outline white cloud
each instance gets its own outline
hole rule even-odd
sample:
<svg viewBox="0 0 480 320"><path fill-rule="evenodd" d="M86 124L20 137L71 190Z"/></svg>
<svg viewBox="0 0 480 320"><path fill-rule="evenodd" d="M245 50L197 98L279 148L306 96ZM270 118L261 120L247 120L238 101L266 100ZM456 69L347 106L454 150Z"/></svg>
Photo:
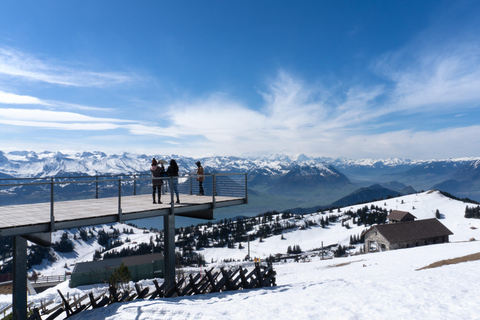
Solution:
<svg viewBox="0 0 480 320"><path fill-rule="evenodd" d="M43 61L35 57L10 48L0 48L0 75L9 76L32 81L39 81L59 85L79 87L103 87L128 82L132 80L132 76L124 74L112 72L99 72L87 71L67 66L63 62Z"/></svg>
<svg viewBox="0 0 480 320"><path fill-rule="evenodd" d="M384 156L417 159L434 159L454 157L478 156L478 152L474 146L480 145L480 126L470 126L459 128L450 128L433 131L422 131L404 130L394 131L372 135L358 134L342 138L342 143L336 147L334 156L354 155L358 158L386 158Z"/></svg>
<svg viewBox="0 0 480 320"><path fill-rule="evenodd" d="M0 110L0 123L6 125L45 129L67 130L88 131L102 131L123 128L128 128L128 126L136 121L108 118L102 118L87 116L78 113L58 111L54 111L35 109L5 108Z"/></svg>
<svg viewBox="0 0 480 320"><path fill-rule="evenodd" d="M87 116L78 113L58 111L54 111L35 109L6 108L5 108L0 109L0 118L3 119L13 120L28 121L37 121L60 122L110 122L127 123L133 121L117 119L109 118L99 118Z"/></svg>
<svg viewBox="0 0 480 320"><path fill-rule="evenodd" d="M71 123L40 121L33 121L11 120L6 120L0 119L0 123L8 125L21 126L29 127L34 128L55 129L60 130L71 130L86 131L109 130L116 129L122 127L112 123L103 123L99 122L93 123Z"/></svg>
<svg viewBox="0 0 480 320"><path fill-rule="evenodd" d="M2 91L0 89L0 103L3 104L33 104L44 105L48 105L48 103L39 99L35 97L23 95L19 95Z"/></svg>
<svg viewBox="0 0 480 320"><path fill-rule="evenodd" d="M444 44L428 44L425 48L421 48L409 46L395 53L386 54L377 62L375 69L381 75L386 77L392 81L395 87L390 97L395 109L412 112L423 111L419 107L433 109L437 112L451 112L456 109L464 110L466 108L478 107L480 98L480 40L465 42L456 39Z"/></svg>

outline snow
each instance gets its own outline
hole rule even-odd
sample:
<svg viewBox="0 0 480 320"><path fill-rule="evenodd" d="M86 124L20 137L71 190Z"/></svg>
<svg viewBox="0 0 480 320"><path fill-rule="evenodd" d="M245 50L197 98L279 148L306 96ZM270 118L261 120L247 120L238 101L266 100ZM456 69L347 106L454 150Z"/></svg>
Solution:
<svg viewBox="0 0 480 320"><path fill-rule="evenodd" d="M111 305L105 308L89 310L70 318L87 320L100 319L128 320L133 319L233 319L250 319L259 317L269 319L401 319L479 319L478 310L480 303L480 287L476 285L480 279L480 274L474 271L480 267L480 261L467 262L431 269L417 270L436 261L479 252L478 242L462 242L428 246L327 260L317 260L307 263L296 263L274 264L277 274L277 286L275 287L194 296L131 302Z"/></svg>
<svg viewBox="0 0 480 320"><path fill-rule="evenodd" d="M337 215L349 210L355 211L363 207L373 205L390 210L400 210L409 212L419 219L435 218L435 213L438 209L443 218L439 221L455 234L450 236L450 241L469 241L472 237L480 241L480 220L464 218L466 206L472 207L477 205L462 202L443 196L439 191L429 191L415 194L384 200L341 208L339 213L336 209L331 213L314 213L305 215L299 220L291 218L290 222L296 222L301 225L305 224L304 220L318 221L323 215L324 219L329 215ZM250 242L250 256L264 259L271 255L279 253L285 254L289 246L299 245L304 252L320 248L322 243L326 246L334 244L349 245L350 236L358 236L367 228L363 225L358 226L349 221L350 230L342 226L339 222L331 225L324 229L319 226L311 227L307 229L283 233L283 240L281 235L265 238L261 244L258 239ZM208 248L198 251L205 256L205 261L221 261L226 258L243 259L248 253L247 243L242 243L243 249L215 248ZM359 245L357 251L361 250Z"/></svg>
<svg viewBox="0 0 480 320"><path fill-rule="evenodd" d="M84 320L103 319L127 320L134 319L244 319L258 318L287 319L480 319L478 312L480 305L480 273L476 272L480 267L480 261L472 261L419 270L435 262L480 252L479 241L468 241L472 238L480 239L480 219L464 219L465 207L473 205L445 197L436 190L422 193L343 208L341 212L371 205L410 212L419 219L433 218L437 208L444 217L439 220L453 232L449 243L368 254L353 254L348 257L322 260L318 255L310 258L308 262L290 262L275 263L274 268L277 273L275 287L203 295L112 304L108 307L85 311L68 319L80 319ZM344 228L339 221L324 229L318 226L284 233L285 241L279 236L267 237L262 243L257 240L250 243L252 257L264 258L277 253L286 253L288 246L299 245L303 251L307 251L331 244L348 244L350 235L358 235L365 227L352 224L350 229ZM86 286L70 289L67 281L38 295L29 296L29 302L53 299L60 304L60 298L56 290L66 293L82 295L91 291L97 295L107 288L103 285ZM242 243L245 249L211 248L200 250L208 262L214 260L220 263L209 264L208 268L227 265L219 261L232 258L242 261L247 252L247 243ZM44 272L64 272L63 265L73 263L71 259L82 260L92 257L97 244L77 242L75 257L60 256L53 266L42 266ZM338 213L335 209L333 213L313 213L294 220L301 224L306 220L315 220ZM135 235L127 235L133 241L149 241L153 233L143 234L143 230L134 228ZM0 296L0 308L11 303L11 295ZM133 228L123 225L114 225L120 230ZM151 281L144 281L143 285L153 286ZM53 237L60 239L62 230ZM110 226L102 226L108 233Z"/></svg>

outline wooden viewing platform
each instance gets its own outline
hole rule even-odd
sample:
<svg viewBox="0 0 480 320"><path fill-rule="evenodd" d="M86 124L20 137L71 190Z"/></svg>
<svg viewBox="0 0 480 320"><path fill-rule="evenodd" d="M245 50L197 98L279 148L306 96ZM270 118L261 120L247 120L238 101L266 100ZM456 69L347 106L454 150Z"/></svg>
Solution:
<svg viewBox="0 0 480 320"><path fill-rule="evenodd" d="M183 175L178 178L178 187L180 203L170 203L177 198L168 192L162 196L162 204L152 203L152 179L149 175L133 174L129 175L81 177L60 177L21 179L1 179L0 184L0 237L13 237L13 319L26 319L27 299L27 239L42 245L49 245L51 241L51 232L58 230L155 217L164 217L165 251L165 285L170 286L175 282L175 215L206 219L213 219L214 209L248 203L246 174L222 173L205 175L204 187L206 191L205 195L197 196L198 184L196 175ZM164 181L166 186L173 184L174 178L156 178Z"/></svg>
<svg viewBox="0 0 480 320"><path fill-rule="evenodd" d="M121 197L121 214L118 213L118 197L114 197L98 199L89 199L62 201L55 202L54 209L55 227L52 231L108 223L128 221L167 215L171 213L172 209L170 202L170 192L162 196L162 204L152 204L152 194L145 195L125 196ZM50 232L51 216L50 217L51 202L0 206L0 237L22 235L43 232ZM209 196L199 196L187 194L180 194L180 204L174 204L174 214L192 216L197 212L201 212L229 206L245 204L247 200L242 197L220 196L213 197ZM198 218L212 219L214 218L199 214Z"/></svg>
<svg viewBox="0 0 480 320"><path fill-rule="evenodd" d="M171 214L206 219L213 219L213 210L217 208L247 204L246 179L246 174L214 174L206 176L205 189L211 190L210 195L194 196L196 184L196 175L187 175L179 178L184 182L179 184L180 204L171 205L171 195L169 191L162 195L162 204L152 204L151 184L151 178L146 178L139 175L133 178L122 176L99 181L93 177L53 178L41 178L51 180L46 182L33 182L18 183L19 180L7 180L17 182L0 184L0 237L28 235L38 233L52 232L58 230L108 223L128 221L167 215ZM35 203L4 205L1 191L16 188L18 193L23 193L17 196L27 198L32 191L18 191L22 187L30 187L43 188L44 198L51 200ZM74 191L78 193L85 189L90 188L96 183L96 194L86 198L75 199L75 195L69 196L69 200L54 200L61 195L66 186L78 186ZM137 185L142 182L146 184L142 194L136 194L137 190L132 191L136 195L124 195L127 188L121 184L129 183ZM114 183L113 192L116 196L98 197L98 189L106 188L110 182L109 189ZM161 178L167 186L170 178Z"/></svg>

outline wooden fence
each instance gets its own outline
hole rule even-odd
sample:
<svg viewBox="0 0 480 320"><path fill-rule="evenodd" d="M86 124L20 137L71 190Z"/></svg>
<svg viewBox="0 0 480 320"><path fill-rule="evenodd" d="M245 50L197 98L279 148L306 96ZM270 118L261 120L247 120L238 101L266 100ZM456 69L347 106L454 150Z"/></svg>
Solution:
<svg viewBox="0 0 480 320"><path fill-rule="evenodd" d="M119 291L116 287L111 286L108 291L96 296L91 292L83 296L75 297L66 297L58 290L57 290L63 302L49 309L48 307L54 301L42 302L40 306L33 309L33 314L29 316L28 320L53 320L65 311L67 318L71 316L79 313L91 307L93 309L103 307L114 303L121 302L131 301L140 299L151 300L158 298L163 298L183 296L203 294L228 291L250 289L274 286L276 285L276 273L273 268L272 263L264 266L257 263L251 272L242 267L232 270L225 270L223 267L218 270L211 269L206 271L205 274L191 274L179 277L170 288L166 288L164 283L160 284L155 280L153 280L155 287L151 292L149 287L142 288L137 282L132 290Z"/></svg>

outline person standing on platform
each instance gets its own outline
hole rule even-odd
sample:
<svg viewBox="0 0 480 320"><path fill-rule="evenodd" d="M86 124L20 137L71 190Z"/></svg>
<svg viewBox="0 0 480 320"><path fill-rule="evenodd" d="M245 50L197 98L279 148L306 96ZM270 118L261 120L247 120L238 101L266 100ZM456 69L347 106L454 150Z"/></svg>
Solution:
<svg viewBox="0 0 480 320"><path fill-rule="evenodd" d="M152 192L153 204L157 203L155 197L155 193L158 192L158 203L162 205L161 198L161 188L163 184L163 180L159 179L153 179L152 182L152 186L153 190ZM160 178L162 175L162 171L165 172L163 165L159 166L157 161L154 157L152 160L151 169L152 177L156 178Z"/></svg>
<svg viewBox="0 0 480 320"><path fill-rule="evenodd" d="M196 162L197 168L197 180L199 183L199 191L198 195L204 195L203 183L205 179L204 174L204 169L202 166L200 161L198 161Z"/></svg>
<svg viewBox="0 0 480 320"><path fill-rule="evenodd" d="M164 163L166 163L166 161L162 160L158 160L158 163L160 167L161 171L161 177L165 178L167 175L165 170ZM165 190L167 186L167 183L162 178L161 193L163 195L165 195Z"/></svg>
<svg viewBox="0 0 480 320"><path fill-rule="evenodd" d="M169 166L166 172L169 177L173 177L173 185L174 186L170 185L170 192L175 192L177 200L176 203L180 203L178 189L178 178L179 168L175 160L171 158ZM169 182L171 181L169 178Z"/></svg>

